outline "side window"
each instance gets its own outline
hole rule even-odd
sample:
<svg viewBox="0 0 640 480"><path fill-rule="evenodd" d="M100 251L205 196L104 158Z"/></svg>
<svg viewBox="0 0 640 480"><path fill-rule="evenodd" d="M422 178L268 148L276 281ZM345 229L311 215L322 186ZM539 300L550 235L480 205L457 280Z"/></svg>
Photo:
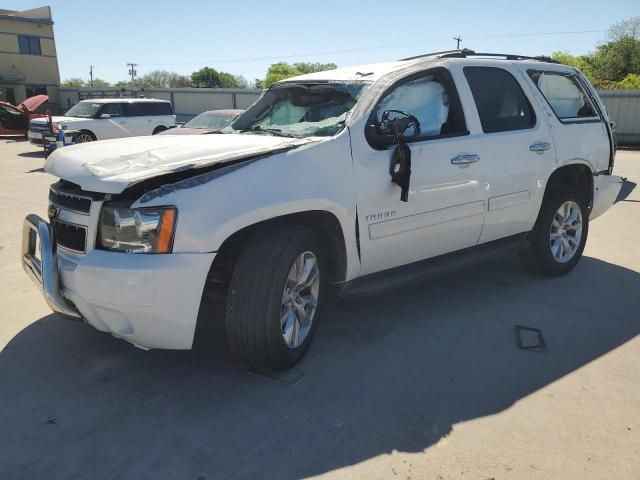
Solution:
<svg viewBox="0 0 640 480"><path fill-rule="evenodd" d="M561 73L551 72L529 71L529 75L534 82L553 110L558 118L562 120L589 118L597 118L596 112L591 102L580 86L575 76L571 74L566 75Z"/></svg>
<svg viewBox="0 0 640 480"><path fill-rule="evenodd" d="M445 80L443 72L436 72L418 77L401 83L385 94L378 104L375 112L378 122L381 121L383 113L388 110L398 110L413 115L420 122L420 130L417 140L445 135L449 136L466 134L467 130L459 100L452 83Z"/></svg>
<svg viewBox="0 0 640 480"><path fill-rule="evenodd" d="M504 69L495 67L464 67L464 73L472 92L484 133L491 133L532 128L535 124L535 114L532 107L515 78Z"/></svg>
<svg viewBox="0 0 640 480"><path fill-rule="evenodd" d="M162 102L155 102L147 104L148 108L148 115L162 116L163 115L173 115L173 111L170 103Z"/></svg>
<svg viewBox="0 0 640 480"><path fill-rule="evenodd" d="M106 103L103 107L100 114L108 114L114 117L119 117L124 115L123 104L119 103Z"/></svg>
<svg viewBox="0 0 640 480"><path fill-rule="evenodd" d="M130 102L125 105L125 110L126 116L133 117L146 115L145 109L143 108L144 104L137 102Z"/></svg>

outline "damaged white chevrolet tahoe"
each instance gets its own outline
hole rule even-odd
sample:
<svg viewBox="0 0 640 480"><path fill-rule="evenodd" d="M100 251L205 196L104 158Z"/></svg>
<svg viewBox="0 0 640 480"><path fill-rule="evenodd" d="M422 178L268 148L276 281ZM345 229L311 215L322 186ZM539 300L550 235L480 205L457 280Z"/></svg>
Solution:
<svg viewBox="0 0 640 480"><path fill-rule="evenodd" d="M159 136L122 139L73 146L55 151L47 160L45 170L61 180L50 187L48 222L32 214L24 222L22 262L54 311L82 319L94 327L144 348L191 349L203 298L224 298L228 339L234 353L252 369L266 371L287 369L301 359L311 341L331 289L350 295L375 291L517 249L526 267L550 275L566 274L579 262L587 237L589 222L612 206L623 180L612 174L615 150L613 135L605 108L592 86L578 70L545 59L458 51L426 55L394 62L328 71L288 79L272 86L250 109L219 134L195 136Z"/></svg>

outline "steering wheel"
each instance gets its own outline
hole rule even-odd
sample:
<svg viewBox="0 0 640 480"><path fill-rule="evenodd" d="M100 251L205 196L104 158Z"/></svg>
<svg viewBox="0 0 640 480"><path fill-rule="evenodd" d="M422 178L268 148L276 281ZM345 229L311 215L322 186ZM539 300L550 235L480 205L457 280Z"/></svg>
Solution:
<svg viewBox="0 0 640 480"><path fill-rule="evenodd" d="M414 115L403 111L391 109L383 112L381 120L379 124L381 133L393 136L397 138L403 136L410 127L414 128L411 136L419 136L421 131L420 122Z"/></svg>

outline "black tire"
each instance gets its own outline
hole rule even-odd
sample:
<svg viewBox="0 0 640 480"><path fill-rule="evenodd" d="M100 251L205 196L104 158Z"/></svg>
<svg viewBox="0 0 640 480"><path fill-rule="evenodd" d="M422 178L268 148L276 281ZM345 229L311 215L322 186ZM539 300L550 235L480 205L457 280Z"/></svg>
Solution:
<svg viewBox="0 0 640 480"><path fill-rule="evenodd" d="M235 265L228 292L226 316L226 324L228 340L233 353L253 371L266 373L285 370L296 364L304 355L310 344L318 325L327 285L327 276L326 261L322 247L312 230L304 226L289 224L281 224L268 226L257 231L247 243ZM312 252L316 258L320 276L319 292L315 312L310 329L301 344L296 348L289 348L283 338L280 320L284 289L288 274L296 258L304 252Z"/></svg>
<svg viewBox="0 0 640 480"><path fill-rule="evenodd" d="M582 192L569 187L549 193L544 200L537 220L533 230L529 234L530 246L519 254L520 259L527 270L533 273L555 276L563 275L571 271L581 258L587 239L589 226L587 200ZM564 263L560 262L552 255L550 235L551 225L558 209L567 201L573 201L579 206L582 218L582 233L579 245L573 257Z"/></svg>
<svg viewBox="0 0 640 480"><path fill-rule="evenodd" d="M168 129L164 126L158 126L153 130L152 135L155 135Z"/></svg>
<svg viewBox="0 0 640 480"><path fill-rule="evenodd" d="M97 137L91 131L85 130L81 130L76 136L74 140L75 143L86 143L90 142L98 140L97 139Z"/></svg>

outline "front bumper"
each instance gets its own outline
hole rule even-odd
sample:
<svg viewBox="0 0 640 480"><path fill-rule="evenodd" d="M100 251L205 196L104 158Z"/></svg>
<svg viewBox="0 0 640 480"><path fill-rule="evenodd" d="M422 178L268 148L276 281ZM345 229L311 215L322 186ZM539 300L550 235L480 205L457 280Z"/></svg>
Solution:
<svg viewBox="0 0 640 480"><path fill-rule="evenodd" d="M130 254L97 250L91 250L81 256L57 247L49 224L35 215L28 215L24 223L22 264L24 268L40 289L52 310L70 316L83 319L98 330L111 334L143 348L189 349L192 345L204 284L215 254L209 253L154 255L150 254ZM41 258L36 257L36 238L40 244L38 251Z"/></svg>
<svg viewBox="0 0 640 480"><path fill-rule="evenodd" d="M43 143L43 132L29 130L27 134L28 140L29 138L30 143L38 145L42 145Z"/></svg>

